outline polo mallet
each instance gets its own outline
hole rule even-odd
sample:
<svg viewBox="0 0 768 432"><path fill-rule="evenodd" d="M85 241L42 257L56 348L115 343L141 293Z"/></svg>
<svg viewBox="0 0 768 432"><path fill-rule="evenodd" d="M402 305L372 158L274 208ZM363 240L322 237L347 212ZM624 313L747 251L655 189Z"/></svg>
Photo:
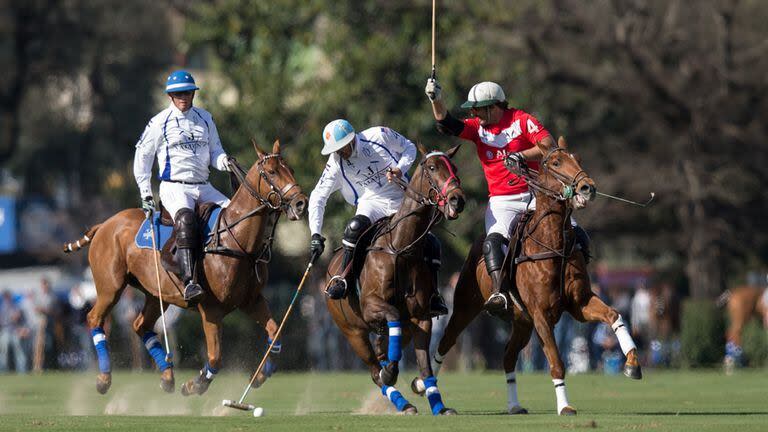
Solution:
<svg viewBox="0 0 768 432"><path fill-rule="evenodd" d="M239 400L235 401L226 399L221 402L223 406L245 411L251 411L255 409L254 405L244 403L245 398L250 390L253 383L265 364L273 347L278 341L282 330L292 310L293 306L301 291L308 275L318 255L314 252L294 295L286 311L279 327L271 343L267 349L261 361Z"/></svg>
<svg viewBox="0 0 768 432"><path fill-rule="evenodd" d="M607 194L600 192L595 192L599 195L604 197L609 198L626 203L638 206L643 208L648 206L652 202L655 197L655 192L650 192L650 198L644 203L637 202L622 198Z"/></svg>
<svg viewBox="0 0 768 432"><path fill-rule="evenodd" d="M435 52L436 40L436 0L432 0L432 23L431 30L432 28L431 49L431 64L432 62L431 78L434 79L436 78L436 56Z"/></svg>
<svg viewBox="0 0 768 432"><path fill-rule="evenodd" d="M149 221L152 246L152 251L156 273L156 280L161 316L166 355L165 361L171 363L171 350L170 352L165 319L162 294L162 289L160 281L160 276L158 254L156 243L154 225L154 210L146 212L147 221Z"/></svg>

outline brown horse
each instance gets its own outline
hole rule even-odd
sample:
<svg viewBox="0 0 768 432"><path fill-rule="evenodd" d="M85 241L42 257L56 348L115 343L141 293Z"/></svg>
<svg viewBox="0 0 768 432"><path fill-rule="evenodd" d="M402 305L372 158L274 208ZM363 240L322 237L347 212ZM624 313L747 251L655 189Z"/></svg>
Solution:
<svg viewBox="0 0 768 432"><path fill-rule="evenodd" d="M221 211L220 220L212 242L218 246L215 253L205 253L196 263L201 284L208 289L197 307L201 315L207 346L207 363L199 375L182 385L182 395L201 394L206 391L221 363L221 335L223 317L235 309L239 309L264 326L270 338L274 336L277 326L261 293L266 283L268 258L274 227L281 212L286 212L291 220L298 220L305 211L307 200L281 156L279 142L275 142L271 154L263 152L253 143L259 158L246 174L235 162L231 165L233 172L240 180L240 185L228 206ZM146 294L144 307L132 326L142 340L162 372L161 387L168 392L174 392L173 365L167 359L167 355L152 329L161 313L159 302L154 250L137 247L133 239L146 217L140 209L126 209L90 229L76 244L65 245L65 250L77 250L90 243L89 259L97 292L97 299L87 318L99 359L100 372L97 378L97 392L105 394L111 385L111 369L106 337L102 329L104 321L128 284L139 289ZM183 298L183 285L176 275L163 271L160 276L164 308L170 303L185 308L191 307Z"/></svg>
<svg viewBox="0 0 768 432"><path fill-rule="evenodd" d="M741 360L742 332L746 324L753 318L758 318L764 327L768 327L768 307L763 300L766 295L766 288L749 285L745 285L730 289L720 296L719 304L726 303L729 322L726 333L726 348L725 365L728 371L734 367L738 366Z"/></svg>
<svg viewBox="0 0 768 432"><path fill-rule="evenodd" d="M339 300L327 299L327 306L334 320L356 353L370 368L371 378L401 413L416 414L416 409L395 388L403 346L413 338L414 346L421 377L426 383L430 406L434 415L456 413L443 405L429 361L429 348L432 326L429 304L436 283L424 258L424 242L429 230L444 216L448 219L456 219L463 208L464 196L456 170L450 159L459 148L455 147L446 153L434 152L426 154L415 171L409 184L400 183L405 190L405 197L398 211L387 221L381 225L367 252L359 279L359 293L352 289L346 298ZM329 265L327 279L336 274L341 262L341 252L334 256ZM369 333L376 333L375 350L369 339Z"/></svg>
<svg viewBox="0 0 768 432"><path fill-rule="evenodd" d="M625 375L639 379L641 375L636 349L623 321L617 312L606 305L591 291L585 257L575 246L575 233L570 221L571 209L582 207L596 195L594 182L587 175L573 156L567 152L565 140L561 137L555 149L539 147L546 156L542 161L540 174L532 173L526 179L535 193L536 207L526 226L522 227L521 253L515 274L505 265L505 278L509 283L513 274L523 310L517 307L511 309L505 319L514 325L505 349L504 365L508 386L508 413L513 414L528 413L518 402L515 369L519 353L527 345L534 327L542 342L544 352L548 360L557 398L557 412L563 416L577 413L567 402L564 380L564 369L553 334L553 329L564 310L580 321L601 321L612 326L627 357ZM433 369L438 370L443 359L463 330L483 309L484 302L490 296L492 283L484 265L481 238L474 243L464 264L455 288L453 313L433 358ZM420 387L417 382L413 387L416 392ZM516 258L510 254L507 260Z"/></svg>

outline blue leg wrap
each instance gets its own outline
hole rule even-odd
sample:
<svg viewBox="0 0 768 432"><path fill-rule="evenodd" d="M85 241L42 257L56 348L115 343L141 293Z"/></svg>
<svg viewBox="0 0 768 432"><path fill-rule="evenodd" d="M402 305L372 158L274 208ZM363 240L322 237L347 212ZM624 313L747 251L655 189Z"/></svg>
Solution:
<svg viewBox="0 0 768 432"><path fill-rule="evenodd" d="M423 380L426 391L426 395L430 405L433 415L439 415L441 410L445 408L440 394L437 385L437 379L433 376L429 376Z"/></svg>
<svg viewBox="0 0 768 432"><path fill-rule="evenodd" d="M387 323L389 330L388 357L390 362L397 361L401 360L402 354L401 344L402 332L401 326L399 321L391 321Z"/></svg>
<svg viewBox="0 0 768 432"><path fill-rule="evenodd" d="M274 354L279 354L281 351L282 346L280 341L278 341L271 347L273 348L269 351ZM273 339L269 338L267 340L267 346L269 347L272 343Z"/></svg>
<svg viewBox="0 0 768 432"><path fill-rule="evenodd" d="M91 330L91 335L97 354L100 373L111 373L111 366L108 347L105 333L101 327L96 327Z"/></svg>
<svg viewBox="0 0 768 432"><path fill-rule="evenodd" d="M218 372L218 369L212 368L207 362L204 367L201 371L201 375L203 375L206 379L211 380L213 379Z"/></svg>
<svg viewBox="0 0 768 432"><path fill-rule="evenodd" d="M382 368L386 367L389 363L389 361L385 360L381 360L379 363Z"/></svg>
<svg viewBox="0 0 768 432"><path fill-rule="evenodd" d="M262 369L262 373L267 377L271 377L272 374L276 371L277 367L275 363L269 358L268 358L264 365Z"/></svg>
<svg viewBox="0 0 768 432"><path fill-rule="evenodd" d="M142 340L148 352L154 360L160 371L163 371L173 366L173 364L166 361L166 352L159 340L156 333L152 331L148 331L142 336Z"/></svg>
<svg viewBox="0 0 768 432"><path fill-rule="evenodd" d="M403 410L405 406L409 403L396 388L392 386L388 386L384 385L381 390L383 395L389 399L393 404L399 412Z"/></svg>

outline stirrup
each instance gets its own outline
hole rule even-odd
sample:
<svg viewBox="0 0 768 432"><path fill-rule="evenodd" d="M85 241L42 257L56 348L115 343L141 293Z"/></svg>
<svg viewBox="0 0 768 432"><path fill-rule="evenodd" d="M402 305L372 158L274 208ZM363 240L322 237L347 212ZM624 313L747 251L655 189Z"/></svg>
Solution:
<svg viewBox="0 0 768 432"><path fill-rule="evenodd" d="M500 292L496 292L489 296L483 307L491 314L502 312L508 310L509 306L509 302L507 296ZM497 304L497 299L501 299L503 302L503 306Z"/></svg>
<svg viewBox="0 0 768 432"><path fill-rule="evenodd" d="M184 300L188 302L194 302L198 301L204 292L201 286L194 282L190 281L184 288Z"/></svg>
<svg viewBox="0 0 768 432"><path fill-rule="evenodd" d="M434 294L430 299L430 315L433 317L437 317L443 315L447 315L449 311L442 297L438 294Z"/></svg>
<svg viewBox="0 0 768 432"><path fill-rule="evenodd" d="M325 293L328 297L334 300L338 300L344 297L346 293L347 287L347 283L346 278L339 275L335 275L330 279L326 288Z"/></svg>

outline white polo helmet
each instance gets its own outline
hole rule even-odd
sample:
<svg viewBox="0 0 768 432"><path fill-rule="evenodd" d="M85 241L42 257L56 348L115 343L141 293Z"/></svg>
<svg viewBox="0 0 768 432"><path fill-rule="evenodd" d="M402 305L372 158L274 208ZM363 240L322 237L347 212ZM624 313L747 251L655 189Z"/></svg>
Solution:
<svg viewBox="0 0 768 432"><path fill-rule="evenodd" d="M500 85L493 82L486 81L474 85L470 90L468 94L467 101L460 106L466 109L490 106L496 103L506 101L506 97Z"/></svg>
<svg viewBox="0 0 768 432"><path fill-rule="evenodd" d="M351 142L355 136L355 131L351 124L347 120L341 119L336 119L326 125L323 132L323 136L324 146L321 151L321 155L328 155L339 150Z"/></svg>

